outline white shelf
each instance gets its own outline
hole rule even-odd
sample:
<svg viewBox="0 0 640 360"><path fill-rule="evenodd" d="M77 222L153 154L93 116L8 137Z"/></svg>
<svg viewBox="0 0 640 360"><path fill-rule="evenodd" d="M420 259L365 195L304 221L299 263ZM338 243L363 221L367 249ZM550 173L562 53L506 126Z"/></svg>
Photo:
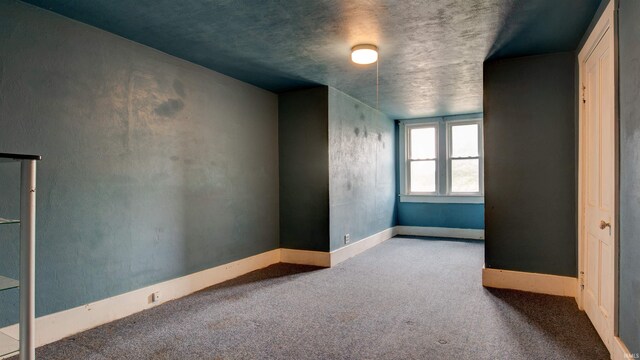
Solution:
<svg viewBox="0 0 640 360"><path fill-rule="evenodd" d="M20 316L19 323L19 340L0 332L0 359L15 355L19 350L20 360L35 359L35 348L33 332L35 325L35 224L36 198L36 162L42 158L38 155L0 153L0 163L15 162L20 162L20 219L10 219L0 218L0 225L21 223L20 232L20 277L23 281L21 285L18 281L0 276L0 291L19 287ZM5 310L0 308L0 312Z"/></svg>
<svg viewBox="0 0 640 360"><path fill-rule="evenodd" d="M0 291L9 289L16 288L19 286L19 281L14 279L9 278L2 276L0 276Z"/></svg>
<svg viewBox="0 0 640 360"><path fill-rule="evenodd" d="M19 341L1 332L0 333L0 358L3 358L9 355L13 355L18 352L19 348Z"/></svg>

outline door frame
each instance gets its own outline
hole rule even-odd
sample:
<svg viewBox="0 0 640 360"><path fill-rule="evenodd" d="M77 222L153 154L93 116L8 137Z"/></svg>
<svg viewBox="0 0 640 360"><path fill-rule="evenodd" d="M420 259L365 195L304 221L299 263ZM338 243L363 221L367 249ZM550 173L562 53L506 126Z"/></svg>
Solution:
<svg viewBox="0 0 640 360"><path fill-rule="evenodd" d="M585 199L585 190L586 177L585 166L586 136L584 124L585 120L583 96L584 96L583 87L585 77L584 70L585 62L605 35L607 30L611 31L613 38L614 64L614 152L615 156L614 163L614 182L615 186L614 195L614 231L613 235L614 253L613 315L613 332L609 341L613 345L614 339L618 334L618 313L619 245L619 134L618 57L617 30L615 12L614 12L616 0L610 0L596 25L590 33L586 42L579 51L578 58L579 76L577 101L579 118L578 127L579 131L578 140L578 237L578 284L576 300L580 310L584 310L583 305L583 294L582 287L586 262L585 257L586 238L585 231L585 216L586 212Z"/></svg>

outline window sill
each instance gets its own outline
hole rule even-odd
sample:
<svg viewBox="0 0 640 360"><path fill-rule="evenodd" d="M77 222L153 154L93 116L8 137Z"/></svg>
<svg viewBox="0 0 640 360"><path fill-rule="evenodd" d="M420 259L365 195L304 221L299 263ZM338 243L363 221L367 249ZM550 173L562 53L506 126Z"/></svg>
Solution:
<svg viewBox="0 0 640 360"><path fill-rule="evenodd" d="M484 204L484 196L478 195L465 196L459 195L448 195L450 196L442 195L400 195L400 202L427 203L455 203L478 204Z"/></svg>

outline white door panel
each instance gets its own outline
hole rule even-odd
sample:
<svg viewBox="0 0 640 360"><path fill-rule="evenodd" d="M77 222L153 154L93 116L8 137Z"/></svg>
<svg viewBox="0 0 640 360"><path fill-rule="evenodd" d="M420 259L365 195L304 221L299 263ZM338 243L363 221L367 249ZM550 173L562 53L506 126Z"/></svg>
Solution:
<svg viewBox="0 0 640 360"><path fill-rule="evenodd" d="M583 232L585 240L584 252L583 307L610 351L614 325L614 284L615 276L614 267L615 245L614 241L615 191L615 103L614 72L613 31L610 27L583 64L584 98L583 108L584 146L584 212L584 227Z"/></svg>

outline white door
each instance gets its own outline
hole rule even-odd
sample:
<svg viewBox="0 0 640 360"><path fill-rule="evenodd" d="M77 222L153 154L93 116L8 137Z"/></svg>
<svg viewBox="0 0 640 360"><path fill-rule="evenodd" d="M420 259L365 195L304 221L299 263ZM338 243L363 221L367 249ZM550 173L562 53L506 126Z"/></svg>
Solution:
<svg viewBox="0 0 640 360"><path fill-rule="evenodd" d="M613 27L609 26L582 65L583 97L583 119L582 124L584 133L582 148L584 158L583 199L584 208L583 235L583 307L600 336L611 352L614 329L615 229L615 141L615 88Z"/></svg>

